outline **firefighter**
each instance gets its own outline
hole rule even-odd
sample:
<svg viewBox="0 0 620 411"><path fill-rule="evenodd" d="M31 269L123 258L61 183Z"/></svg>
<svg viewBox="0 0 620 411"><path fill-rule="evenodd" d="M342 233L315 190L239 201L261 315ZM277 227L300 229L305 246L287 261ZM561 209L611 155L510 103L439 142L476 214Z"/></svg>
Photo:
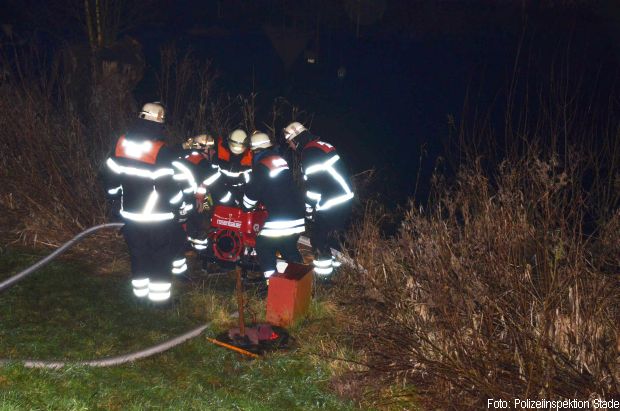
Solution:
<svg viewBox="0 0 620 411"><path fill-rule="evenodd" d="M240 129L236 129L229 136L225 145L223 137L218 138L215 158L212 165L212 170L203 182L210 191L214 201L219 204L229 205L233 206L240 203L243 192L243 186L250 181L250 174L252 166L252 152L247 147L247 133Z"/></svg>
<svg viewBox="0 0 620 411"><path fill-rule="evenodd" d="M311 243L315 254L314 265L314 270L317 275L327 278L340 263L331 256L330 246L337 246L337 237L344 229L351 212L352 199L354 194L351 188L350 180L343 163L334 146L320 139L312 134L299 122L293 122L284 129L284 136L290 148L301 157L300 164L303 176L305 191L306 215L308 219L313 221Z"/></svg>
<svg viewBox="0 0 620 411"><path fill-rule="evenodd" d="M297 243L299 236L304 230L303 198L296 186L290 169L286 161L278 154L266 133L256 132L251 136L251 148L254 152L252 172L252 178L245 191L243 198L244 209L251 209L261 203L268 211L268 218L256 239L256 252L264 277L267 279L276 272L276 254L278 250L286 261L301 263L302 257L297 247Z"/></svg>
<svg viewBox="0 0 620 411"><path fill-rule="evenodd" d="M122 231L128 247L131 261L133 294L140 299L163 305L169 301L171 294L171 274L182 274L187 268L185 258L175 258L176 242L180 228L176 218L183 212L187 212L194 206L183 201L183 190L188 188L189 177L183 167L176 159L174 151L164 143L165 135L164 129L165 109L159 102L144 104L139 116L124 135L117 140L113 154L106 161L106 185L107 195L113 199L118 206L118 211L125 223Z"/></svg>
<svg viewBox="0 0 620 411"><path fill-rule="evenodd" d="M215 144L214 138L209 134L203 134L187 139L183 146L187 153L183 157L184 163L189 166L194 178L195 183L204 181L211 171L215 152L214 148ZM207 236L203 226L203 215L205 202L209 202L210 197L207 197L207 191L204 183L196 184L196 189L186 201L194 203L194 208L187 216L187 220L185 226L186 237L190 245L199 255L203 254L207 247Z"/></svg>

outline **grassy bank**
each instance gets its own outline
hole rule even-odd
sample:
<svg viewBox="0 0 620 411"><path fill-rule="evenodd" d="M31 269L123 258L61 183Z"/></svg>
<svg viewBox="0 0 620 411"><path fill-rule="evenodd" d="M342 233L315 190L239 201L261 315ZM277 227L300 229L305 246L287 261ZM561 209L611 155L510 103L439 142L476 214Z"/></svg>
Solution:
<svg viewBox="0 0 620 411"><path fill-rule="evenodd" d="M321 409L354 409L352 403L337 397L329 385L337 363L321 357L327 346L332 354L342 354L329 336L337 333L333 312L325 302L315 301L307 321L292 330L296 343L291 350L272 354L253 362L208 342L203 335L169 351L131 364L108 368L94 368L71 366L58 370L28 369L16 362L0 369L0 410L45 409L88 410L97 409L239 409L258 410ZM191 282L174 284L179 301L173 309L156 310L138 305L133 300L126 276L119 272L97 275L90 264L83 261L67 260L51 264L0 295L0 357L15 359L55 359L82 360L122 354L150 346L214 319L214 326L205 334L211 336L233 324L226 314L234 309L233 281L225 277L210 280L197 277ZM41 256L8 249L0 258L2 279L35 261ZM252 295L252 306L260 319L262 303Z"/></svg>

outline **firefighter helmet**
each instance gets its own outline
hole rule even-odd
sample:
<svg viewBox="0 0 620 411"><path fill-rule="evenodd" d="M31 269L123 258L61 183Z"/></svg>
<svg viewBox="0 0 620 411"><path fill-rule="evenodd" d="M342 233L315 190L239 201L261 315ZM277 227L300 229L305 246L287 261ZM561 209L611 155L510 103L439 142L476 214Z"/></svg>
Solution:
<svg viewBox="0 0 620 411"><path fill-rule="evenodd" d="M291 122L284 130L284 135L285 139L287 142L293 139L299 135L301 133L307 129L300 123L298 122Z"/></svg>
<svg viewBox="0 0 620 411"><path fill-rule="evenodd" d="M237 155L242 154L246 147L247 136L246 132L240 129L235 129L230 135L228 141L228 145L230 150L233 154Z"/></svg>
<svg viewBox="0 0 620 411"><path fill-rule="evenodd" d="M255 131L251 137L251 150L262 149L270 147L273 145L268 135L264 133L259 131Z"/></svg>
<svg viewBox="0 0 620 411"><path fill-rule="evenodd" d="M143 107L139 115L139 118L160 123L164 123L165 117L165 110L163 106L160 102L154 102L150 103L146 103Z"/></svg>
<svg viewBox="0 0 620 411"><path fill-rule="evenodd" d="M214 138L208 134L203 134L188 138L183 146L188 149L193 149L204 150L214 146L215 142Z"/></svg>

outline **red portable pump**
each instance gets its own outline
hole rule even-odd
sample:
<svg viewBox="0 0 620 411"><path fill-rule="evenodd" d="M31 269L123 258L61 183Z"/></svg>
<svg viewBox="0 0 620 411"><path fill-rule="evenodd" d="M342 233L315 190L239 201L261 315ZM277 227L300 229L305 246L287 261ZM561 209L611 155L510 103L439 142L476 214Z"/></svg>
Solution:
<svg viewBox="0 0 620 411"><path fill-rule="evenodd" d="M262 207L252 211L246 212L239 208L220 205L214 207L211 219L211 230L209 234L210 242L213 252L215 258L221 261L232 262L238 262L245 256L249 256L249 249L254 248L256 244L256 237L260 231L266 220L268 215L267 211Z"/></svg>

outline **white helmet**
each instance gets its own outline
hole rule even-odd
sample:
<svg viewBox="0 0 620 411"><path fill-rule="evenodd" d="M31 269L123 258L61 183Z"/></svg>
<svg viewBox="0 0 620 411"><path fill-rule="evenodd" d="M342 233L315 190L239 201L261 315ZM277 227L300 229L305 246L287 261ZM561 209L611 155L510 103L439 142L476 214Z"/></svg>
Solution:
<svg viewBox="0 0 620 411"><path fill-rule="evenodd" d="M284 135L285 139L287 142L293 139L301 133L307 129L300 123L298 122L293 122L288 125L284 130Z"/></svg>
<svg viewBox="0 0 620 411"><path fill-rule="evenodd" d="M259 131L255 131L251 137L251 150L262 149L270 147L273 145L268 135L264 133Z"/></svg>
<svg viewBox="0 0 620 411"><path fill-rule="evenodd" d="M195 149L202 150L206 149L215 145L215 139L210 135L206 134L203 134L188 138L183 145L184 148L189 149Z"/></svg>
<svg viewBox="0 0 620 411"><path fill-rule="evenodd" d="M141 111L139 115L139 118L160 123L164 123L165 117L165 110L162 104L158 102L151 103L147 103L143 106Z"/></svg>
<svg viewBox="0 0 620 411"><path fill-rule="evenodd" d="M241 154L245 150L247 137L247 133L240 129L235 129L230 135L228 140L228 144L229 148L233 154L237 155Z"/></svg>

